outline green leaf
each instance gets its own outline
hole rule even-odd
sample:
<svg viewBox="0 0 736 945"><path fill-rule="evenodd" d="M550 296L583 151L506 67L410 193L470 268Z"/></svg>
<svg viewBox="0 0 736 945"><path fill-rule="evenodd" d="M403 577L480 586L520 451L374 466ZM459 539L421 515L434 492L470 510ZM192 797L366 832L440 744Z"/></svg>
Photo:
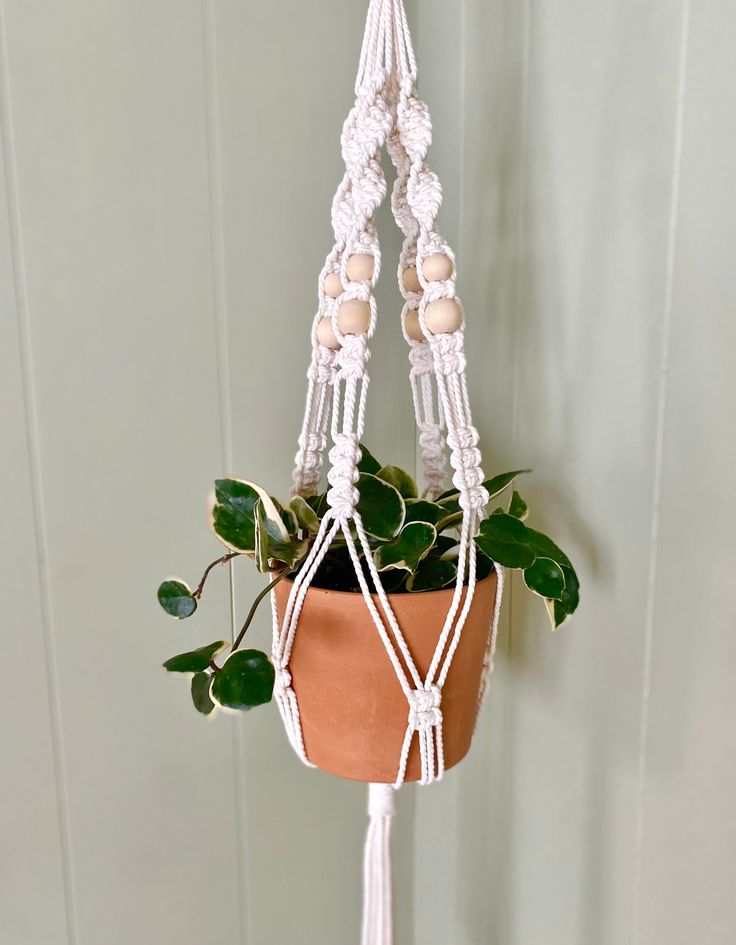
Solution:
<svg viewBox="0 0 736 945"><path fill-rule="evenodd" d="M313 510L320 520L323 517L327 509L327 503L326 492L316 495L306 496L306 502Z"/></svg>
<svg viewBox="0 0 736 945"><path fill-rule="evenodd" d="M271 496L270 498L278 512L282 522L287 531L290 536L296 536L299 527L296 515L290 507L284 507L277 498Z"/></svg>
<svg viewBox="0 0 736 945"><path fill-rule="evenodd" d="M406 503L406 511L405 524L412 522L427 522L436 526L442 519L447 517L447 510L436 503L423 499L409 499Z"/></svg>
<svg viewBox="0 0 736 945"><path fill-rule="evenodd" d="M565 578L561 567L550 558L542 557L537 557L533 563L523 571L525 585L532 591L542 597L550 599L560 599L565 589Z"/></svg>
<svg viewBox="0 0 736 945"><path fill-rule="evenodd" d="M178 673L194 673L201 672L208 668L217 655L229 645L224 641L217 641L193 651L186 652L175 656L167 660L163 665L167 671Z"/></svg>
<svg viewBox="0 0 736 945"><path fill-rule="evenodd" d="M559 600L559 602L566 615L572 615L579 605L580 597L580 584L576 573L572 567L568 567L563 564L561 566L565 579L565 589Z"/></svg>
<svg viewBox="0 0 736 945"><path fill-rule="evenodd" d="M416 570L420 562L427 554L433 545L437 537L436 529L431 524L424 522L413 522L404 526L398 537L393 541L382 545L375 551L374 559L377 570L382 571L394 569L406 570L412 572Z"/></svg>
<svg viewBox="0 0 736 945"><path fill-rule="evenodd" d="M205 672L198 672L193 677L191 683L191 695L193 703L198 712L208 717L216 708L216 704L212 701L210 694L210 690L212 675Z"/></svg>
<svg viewBox="0 0 736 945"><path fill-rule="evenodd" d="M192 591L184 582L177 579L168 579L162 583L158 589L157 595L159 603L166 613L178 619L183 619L192 615L197 610L197 601L192 595Z"/></svg>
<svg viewBox="0 0 736 945"><path fill-rule="evenodd" d="M522 469L501 474L484 481L483 485L489 493L489 501L493 499L500 494L520 475L530 473L531 469Z"/></svg>
<svg viewBox="0 0 736 945"><path fill-rule="evenodd" d="M360 494L357 509L366 532L373 537L386 541L390 540L396 536L402 527L405 516L405 505L402 497L395 487L371 474L361 474L357 483L357 488Z"/></svg>
<svg viewBox="0 0 736 945"><path fill-rule="evenodd" d="M307 538L303 540L295 538L286 543L269 541L268 552L269 558L278 562L285 564L292 569L301 561L305 558L309 551L310 547L310 542Z"/></svg>
<svg viewBox="0 0 736 945"><path fill-rule="evenodd" d="M457 577L457 566L452 562L439 559L426 559L420 566L416 572L407 578L406 589L410 592L421 592L441 589L453 583Z"/></svg>
<svg viewBox="0 0 736 945"><path fill-rule="evenodd" d="M570 569L574 569L569 559L565 554L552 540L542 533L527 527L527 531L530 546L536 555L550 558L558 564Z"/></svg>
<svg viewBox="0 0 736 945"><path fill-rule="evenodd" d="M499 510L481 523L478 535L474 539L479 549L494 562L509 568L526 568L533 564L536 555L529 545L528 531L523 522Z"/></svg>
<svg viewBox="0 0 736 945"><path fill-rule="evenodd" d="M292 498L290 502L290 507L300 527L308 532L310 536L316 535L319 529L320 519L315 511L302 496L297 495Z"/></svg>
<svg viewBox="0 0 736 945"><path fill-rule="evenodd" d="M265 653L252 649L238 650L231 654L215 677L211 689L212 698L216 703L229 708L245 710L271 701L275 677L274 668Z"/></svg>
<svg viewBox="0 0 736 945"><path fill-rule="evenodd" d="M381 464L376 460L364 444L360 443L359 447L361 452L361 458L357 466L357 468L360 473L377 474L381 468Z"/></svg>
<svg viewBox="0 0 736 945"><path fill-rule="evenodd" d="M476 557L476 581L479 582L490 576L490 575L494 570L494 565L492 561L483 554L478 554Z"/></svg>
<svg viewBox="0 0 736 945"><path fill-rule="evenodd" d="M227 546L235 550L251 554L255 552L255 526L254 509L256 501L261 500L269 526L281 541L288 541L289 534L273 501L262 488L253 483L235 479L222 479L216 481L215 502L212 508L212 526L218 538Z"/></svg>
<svg viewBox="0 0 736 945"><path fill-rule="evenodd" d="M489 493L489 501L496 497L506 489L519 475L531 472L530 468L503 473L484 481L483 485ZM450 489L439 497L436 501L444 505L446 505L448 499L452 499L459 494L459 490L455 489Z"/></svg>
<svg viewBox="0 0 736 945"><path fill-rule="evenodd" d="M447 515L438 522L437 525L438 532L441 532L451 528L457 527L461 524L464 514L462 510L457 511Z"/></svg>
<svg viewBox="0 0 736 945"><path fill-rule="evenodd" d="M573 569L562 566L562 570L565 577L566 584L565 589L559 600L544 600L553 630L557 629L569 620L579 604L579 581Z"/></svg>
<svg viewBox="0 0 736 945"><path fill-rule="evenodd" d="M528 516L528 507L526 503L517 491L514 490L509 504L508 513L522 521L525 521Z"/></svg>
<svg viewBox="0 0 736 945"><path fill-rule="evenodd" d="M376 474L378 478L394 486L404 499L414 499L418 497L418 492L415 480L405 471L397 466L387 465L380 469Z"/></svg>
<svg viewBox="0 0 736 945"><path fill-rule="evenodd" d="M406 581L408 576L408 572L401 570L391 570L381 573L381 583L386 594L392 594L399 593L405 590ZM370 587L370 578L368 578Z"/></svg>
<svg viewBox="0 0 736 945"><path fill-rule="evenodd" d="M430 553L430 557L443 558L449 560L454 560L458 557L459 545L457 537L451 536L439 535Z"/></svg>
<svg viewBox="0 0 736 945"><path fill-rule="evenodd" d="M269 547L269 537L262 503L259 497L254 506L255 536L255 562L258 570L262 573L266 573L270 570L268 565L269 559L268 549Z"/></svg>

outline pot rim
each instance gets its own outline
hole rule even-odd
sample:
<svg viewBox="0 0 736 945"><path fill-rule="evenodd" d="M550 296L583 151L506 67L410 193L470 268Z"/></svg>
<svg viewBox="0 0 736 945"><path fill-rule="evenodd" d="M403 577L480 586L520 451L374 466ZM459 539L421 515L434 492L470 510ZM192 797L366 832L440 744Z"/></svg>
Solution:
<svg viewBox="0 0 736 945"><path fill-rule="evenodd" d="M403 600L419 600L434 596L445 595L452 596L455 592L455 584L446 587L430 591L395 593L387 593L386 596L390 602L396 599ZM315 592L353 600L357 599L364 600L363 591L342 591L310 586L307 593ZM497 578L497 573L495 566L489 575L476 583L476 589L484 586L488 582ZM274 589L276 590L283 585L292 586L294 582L291 577L284 577ZM379 600L378 595L373 591L370 596L375 600ZM463 585L465 590L468 585Z"/></svg>

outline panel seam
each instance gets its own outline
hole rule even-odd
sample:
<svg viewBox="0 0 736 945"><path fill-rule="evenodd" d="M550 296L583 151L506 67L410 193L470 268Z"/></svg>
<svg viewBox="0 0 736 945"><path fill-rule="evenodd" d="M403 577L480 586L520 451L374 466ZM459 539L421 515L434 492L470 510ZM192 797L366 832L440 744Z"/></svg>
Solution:
<svg viewBox="0 0 736 945"><path fill-rule="evenodd" d="M48 560L48 542L44 503L37 402L34 379L31 334L28 307L28 285L23 243L15 141L12 117L12 105L7 37L7 18L4 0L0 0L0 140L5 166L5 186L8 208L8 220L22 384L23 411L25 420L36 566L39 588L45 676L47 689L58 833L62 865L62 875L66 920L66 936L68 945L76 945L78 937L70 821L57 664L52 597Z"/></svg>
<svg viewBox="0 0 736 945"><path fill-rule="evenodd" d="M216 15L213 0L202 0L202 39L207 155L207 164L212 282L222 460L226 474L232 474L233 457L231 388L230 384L228 330L227 279L224 242L222 166L216 35ZM239 936L241 945L246 945L250 938L248 927L246 849L245 766L241 727L238 723L232 727L233 777ZM231 640L236 636L236 604L234 562L228 563Z"/></svg>
<svg viewBox="0 0 736 945"><path fill-rule="evenodd" d="M641 913L641 892L645 827L645 786L647 771L654 632L658 570L658 552L666 421L668 401L668 384L676 260L676 251L679 216L680 191L690 19L690 0L683 0L681 20L678 62L678 77L675 110L675 127L669 213L665 283L654 452L650 536L650 550L648 568L641 698L641 709L638 754L637 785L637 804L634 849L631 941L633 945L638 942Z"/></svg>

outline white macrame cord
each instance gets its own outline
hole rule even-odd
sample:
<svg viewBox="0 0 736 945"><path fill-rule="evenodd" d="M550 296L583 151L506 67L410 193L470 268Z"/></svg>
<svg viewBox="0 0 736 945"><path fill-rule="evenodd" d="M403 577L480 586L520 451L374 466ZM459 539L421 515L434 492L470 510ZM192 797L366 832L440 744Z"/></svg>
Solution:
<svg viewBox="0 0 736 945"><path fill-rule="evenodd" d="M334 243L319 277L319 306L313 325L306 406L293 475L292 495L311 496L318 491L329 433L327 511L305 562L295 577L281 619L272 595L275 696L290 742L302 761L310 766L302 734L298 702L288 668L305 596L335 536L342 533L367 607L407 701L407 725L393 785L371 785L365 863L363 945L392 945L389 830L394 812L394 792L403 783L413 739L418 739L422 785L441 779L445 768L442 723L442 692L477 587L475 536L489 498L483 482L477 430L473 427L466 380L463 329L432 335L424 318L428 304L442 300L455 301L455 255L434 226L443 196L439 180L426 162L432 134L429 111L416 92L416 64L402 0L370 0L355 90L356 100L344 124L341 139L345 171L332 203ZM398 284L405 301L401 316L402 330L409 347L410 379L428 498L436 498L446 487L448 458L463 517L460 526L456 582L451 601L427 675L420 675L382 585L357 506L359 496L356 488L368 388L369 342L375 330L377 313L373 290L380 273L381 254L373 216L388 192L379 157L385 147L397 172L390 205L404 238L398 269ZM369 306L370 322L363 334L342 334L336 316L341 305L354 299ZM479 707L492 666L503 585L503 571L497 566L498 590L488 640ZM350 281L346 262L356 253L373 257L373 277L368 281ZM422 269L426 258L441 253L452 265L449 278L428 282ZM334 348L321 344L318 329L326 318L338 345ZM325 281L337 275L344 290L335 298L328 294ZM405 270L415 267L421 291L406 288ZM407 328L407 318L417 319L424 339L412 338Z"/></svg>

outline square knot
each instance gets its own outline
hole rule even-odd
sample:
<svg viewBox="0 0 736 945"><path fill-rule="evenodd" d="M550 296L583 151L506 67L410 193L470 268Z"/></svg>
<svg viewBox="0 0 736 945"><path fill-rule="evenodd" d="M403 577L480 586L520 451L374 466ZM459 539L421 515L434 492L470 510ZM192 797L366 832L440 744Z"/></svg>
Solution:
<svg viewBox="0 0 736 945"><path fill-rule="evenodd" d="M409 354L409 358L411 365L411 374L414 376L420 376L431 373L434 369L434 361L432 353L428 345L423 343L416 343L410 347Z"/></svg>
<svg viewBox="0 0 736 945"><path fill-rule="evenodd" d="M442 723L442 715L440 707L441 699L441 693L439 688L433 685L429 690L413 690L409 696L409 727L418 732L426 732Z"/></svg>
<svg viewBox="0 0 736 945"><path fill-rule="evenodd" d="M367 336L363 334L348 334L341 336L341 347L337 353L336 361L339 367L340 376L344 379L351 379L360 380L364 377L366 365L370 355L367 346Z"/></svg>
<svg viewBox="0 0 736 945"><path fill-rule="evenodd" d="M437 372L445 376L464 373L466 366L466 362L463 350L463 339L461 330L453 333L433 336L429 341L435 353Z"/></svg>
<svg viewBox="0 0 736 945"><path fill-rule="evenodd" d="M326 446L326 438L323 434L311 432L300 437L300 445L305 452L309 453L322 452Z"/></svg>
<svg viewBox="0 0 736 945"><path fill-rule="evenodd" d="M277 692L284 693L291 689L292 679L291 675L288 669L277 669L275 675L275 680L274 687Z"/></svg>
<svg viewBox="0 0 736 945"><path fill-rule="evenodd" d="M452 450L469 450L477 447L479 440L479 435L477 429L471 426L459 426L453 431L448 431L447 438L448 444Z"/></svg>
<svg viewBox="0 0 736 945"><path fill-rule="evenodd" d="M359 494L355 486L359 476L357 466L361 458L361 452L356 434L343 434L336 435L334 445L330 451L329 456L331 467L328 472L328 481L331 487L327 493L327 499L330 506L340 518L347 518L351 517L359 499Z"/></svg>

